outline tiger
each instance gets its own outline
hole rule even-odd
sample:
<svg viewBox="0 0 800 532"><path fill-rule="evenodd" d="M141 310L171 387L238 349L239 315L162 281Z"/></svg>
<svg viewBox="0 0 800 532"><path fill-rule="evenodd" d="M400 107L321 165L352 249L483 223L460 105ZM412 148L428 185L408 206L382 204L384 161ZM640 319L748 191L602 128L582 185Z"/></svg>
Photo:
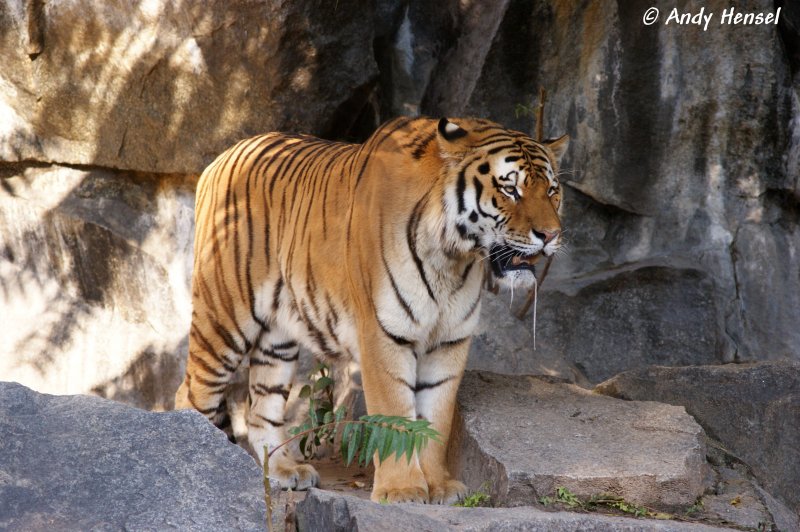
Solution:
<svg viewBox="0 0 800 532"><path fill-rule="evenodd" d="M193 307L185 376L175 396L175 408L194 408L218 425L224 416L222 396L244 357L249 357L247 428L250 445L285 489L304 490L319 484L316 468L295 459L285 445L271 456L266 453L287 439L284 413L301 347L331 364L352 361L359 364L367 413L427 420L438 433L442 444L432 443L407 459L375 461L372 501L447 504L465 496L466 486L447 471L447 449L458 389L465 368L472 335L478 325L485 265L489 265L501 286L533 287L535 261L558 252L561 243L559 163L568 145L568 136L540 142L486 119L401 117L381 125L362 145L336 142L299 134L270 133L243 140L220 155L199 177L196 194L194 265L191 289Z"/></svg>

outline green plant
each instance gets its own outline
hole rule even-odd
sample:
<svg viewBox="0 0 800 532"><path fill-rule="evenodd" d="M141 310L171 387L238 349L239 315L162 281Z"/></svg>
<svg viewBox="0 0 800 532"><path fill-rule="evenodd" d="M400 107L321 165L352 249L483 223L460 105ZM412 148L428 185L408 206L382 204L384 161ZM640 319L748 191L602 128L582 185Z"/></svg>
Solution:
<svg viewBox="0 0 800 532"><path fill-rule="evenodd" d="M611 494L604 493L593 496L586 500L581 499L565 487L557 487L554 497L544 496L539 498L539 502L545 506L549 506L555 504L560 504L572 509L577 508L586 511L598 511L604 508L613 510L638 517L646 517L658 519L671 519L675 517L671 514L655 511L644 506L640 506L627 501L622 497Z"/></svg>
<svg viewBox="0 0 800 532"><path fill-rule="evenodd" d="M403 416L366 415L356 420L345 420L346 410L343 406L333 411L333 381L330 377L330 369L320 363L315 369L314 374L319 373L318 377L312 376L312 384L301 388L301 397L309 398L309 417L303 425L289 429L291 437L270 450L265 447L263 471L268 530L272 531L271 514L272 503L269 486L269 458L280 448L298 439L304 456L311 457L322 442L333 442L337 433L341 433L340 453L348 466L356 459L358 464L365 466L376 456L381 463L394 454L398 461L404 454L409 463L415 452L419 453L430 441L441 442L440 435L426 419L412 420Z"/></svg>
<svg viewBox="0 0 800 532"><path fill-rule="evenodd" d="M299 447L301 452L306 459L313 457L318 447L324 443L333 443L335 435L335 430L327 430L323 428L332 423L341 421L346 415L346 410L342 405L334 411L334 381L331 377L329 367L323 363L318 362L309 376L311 383L303 386L300 391L299 398L308 400L308 416L304 423L299 426L290 428L288 432L293 436L302 433L307 433L299 440Z"/></svg>
<svg viewBox="0 0 800 532"><path fill-rule="evenodd" d="M472 508L477 507L488 506L490 499L490 495L484 491L487 489L486 483L480 488L463 499L453 504L453 506L458 507Z"/></svg>
<svg viewBox="0 0 800 532"><path fill-rule="evenodd" d="M528 105L517 103L514 109L515 118L526 117L531 116L535 116L536 111L536 107L532 104Z"/></svg>
<svg viewBox="0 0 800 532"><path fill-rule="evenodd" d="M571 507L583 506L583 503L579 500L577 496L565 487L556 487L556 501Z"/></svg>
<svg viewBox="0 0 800 532"><path fill-rule="evenodd" d="M702 499L698 497L694 504L685 511L685 515L690 516L694 514L698 513L704 509L704 507Z"/></svg>

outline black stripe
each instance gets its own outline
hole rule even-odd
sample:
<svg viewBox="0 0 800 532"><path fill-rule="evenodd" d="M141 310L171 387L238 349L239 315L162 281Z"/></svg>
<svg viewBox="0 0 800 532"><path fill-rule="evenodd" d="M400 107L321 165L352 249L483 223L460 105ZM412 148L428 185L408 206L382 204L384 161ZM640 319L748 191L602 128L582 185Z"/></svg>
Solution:
<svg viewBox="0 0 800 532"><path fill-rule="evenodd" d="M476 299L471 306L469 311L468 312L461 321L464 321L471 317L472 315L478 307L479 302L480 303L482 294L480 290Z"/></svg>
<svg viewBox="0 0 800 532"><path fill-rule="evenodd" d="M412 153L412 157L418 160L423 156L426 149L428 145L432 142L435 137L436 133L435 132L431 132L424 138L421 141L417 146Z"/></svg>
<svg viewBox="0 0 800 532"><path fill-rule="evenodd" d="M416 231L421 214L420 212L424 203L427 199L427 195L415 205L407 226L407 242L413 259L420 275L420 277L426 287L428 293L432 300L437 302L425 273L423 264L417 253L416 246Z"/></svg>
<svg viewBox="0 0 800 532"><path fill-rule="evenodd" d="M365 143L361 145L361 149L366 149L367 144L372 142L376 145L370 147L363 161L363 163L356 179L355 188L357 188L362 179L371 155L379 146L397 131L403 128L407 125L420 119L409 118L405 117L396 119L396 122L390 122L374 133ZM383 130L389 128L387 132Z"/></svg>
<svg viewBox="0 0 800 532"><path fill-rule="evenodd" d="M269 350L259 347L259 351L265 356L271 358L280 360L284 362L292 362L298 360L299 356L299 350L292 355L281 355L271 350Z"/></svg>
<svg viewBox="0 0 800 532"><path fill-rule="evenodd" d="M376 319L383 333L398 345L403 346L410 346L412 343L412 341L406 338L392 334L385 327L379 318L376 315Z"/></svg>
<svg viewBox="0 0 800 532"><path fill-rule="evenodd" d="M253 415L275 427L282 427L284 424L284 422L278 422L268 418L262 415L257 413L253 413Z"/></svg>
<svg viewBox="0 0 800 532"><path fill-rule="evenodd" d="M462 168L458 176L456 186L456 191L458 210L459 213L464 212L465 208L464 196L466 185L465 176L466 168Z"/></svg>
<svg viewBox="0 0 800 532"><path fill-rule="evenodd" d="M230 367L225 366L224 360L222 361L222 368L216 368L214 367L201 357L194 353L190 353L190 358L194 364L200 367L205 372L219 378L227 377L234 372L236 368L231 369ZM218 359L216 354L212 352L208 352L216 359ZM194 375L197 375L196 371Z"/></svg>
<svg viewBox="0 0 800 532"><path fill-rule="evenodd" d="M413 323L417 324L419 323L417 319L414 315L409 304L401 294L387 261L385 255L385 251L383 243L383 233L381 230L380 238L381 236L380 245L381 256L384 267L396 297L401 306ZM383 226L383 220L382 215L379 218L380 225Z"/></svg>
<svg viewBox="0 0 800 532"><path fill-rule="evenodd" d="M199 408L193 396L191 388L188 393L188 399L193 408L202 414L207 417L211 417L212 415L217 413L218 407L212 407L207 409L203 409Z"/></svg>
<svg viewBox="0 0 800 532"><path fill-rule="evenodd" d="M217 353L211 344L200 331L198 326L193 322L191 333L195 338L195 342L199 340L207 353L221 364L227 371L232 372L236 371L239 362L237 360L236 364L231 363L227 358ZM210 366L207 366L210 373ZM201 360L197 356L196 359Z"/></svg>
<svg viewBox="0 0 800 532"><path fill-rule="evenodd" d="M417 383L414 389L415 393L425 390L431 389L439 386L456 378L454 376L450 376L435 382L429 383Z"/></svg>
<svg viewBox="0 0 800 532"><path fill-rule="evenodd" d="M230 332L223 327L220 323L214 320L210 320L212 321L211 325L218 337L220 337L225 345L232 351L237 354L243 355L246 351L239 347Z"/></svg>
<svg viewBox="0 0 800 532"><path fill-rule="evenodd" d="M505 145L498 146L487 151L487 155L492 155L501 151L514 148L514 145L503 144Z"/></svg>
<svg viewBox="0 0 800 532"><path fill-rule="evenodd" d="M272 307L273 313L277 312L279 305L279 299L280 295L283 285L283 278L280 276L273 291L273 298Z"/></svg>
<svg viewBox="0 0 800 532"><path fill-rule="evenodd" d="M206 387L216 389L224 388L228 382L227 378L222 381L216 381L211 379L207 379L203 377L199 374L195 373L193 377L194 380L202 384Z"/></svg>
<svg viewBox="0 0 800 532"><path fill-rule="evenodd" d="M462 287L464 282L465 283L470 272L475 263L474 259L473 261L468 264L463 273L461 277L462 279Z"/></svg>
<svg viewBox="0 0 800 532"><path fill-rule="evenodd" d="M473 184L476 190L476 203L477 209L481 216L491 218L497 222L498 216L488 213L482 209L480 199L482 194L483 186L476 176ZM493 204L497 209L496 202L493 196L492 199Z"/></svg>
<svg viewBox="0 0 800 532"><path fill-rule="evenodd" d="M475 176L473 179L473 184L475 189L476 197L476 203L478 206L479 211L480 209L480 200L483 188L483 186L479 179Z"/></svg>
<svg viewBox="0 0 800 532"><path fill-rule="evenodd" d="M268 386L258 383L251 387L251 391L259 395L280 395L286 400L289 396L289 390L280 385Z"/></svg>
<svg viewBox="0 0 800 532"><path fill-rule="evenodd" d="M277 344L271 344L272 349L277 351L278 350L286 350L291 349L297 347L297 343L293 341L286 341L288 342L284 342Z"/></svg>

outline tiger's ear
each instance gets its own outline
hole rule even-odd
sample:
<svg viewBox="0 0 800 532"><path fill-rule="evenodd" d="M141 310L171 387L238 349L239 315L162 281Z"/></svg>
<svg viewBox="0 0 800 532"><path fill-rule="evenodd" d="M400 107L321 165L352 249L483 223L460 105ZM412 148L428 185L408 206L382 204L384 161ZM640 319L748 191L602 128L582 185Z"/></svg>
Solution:
<svg viewBox="0 0 800 532"><path fill-rule="evenodd" d="M467 136L468 132L456 124L443 117L440 120L438 124L438 131L440 136L446 141L451 142Z"/></svg>
<svg viewBox="0 0 800 532"><path fill-rule="evenodd" d="M569 144L569 136L565 134L558 138L554 139L547 139L542 142L551 152L555 159L555 164L560 164L561 160L567 149Z"/></svg>

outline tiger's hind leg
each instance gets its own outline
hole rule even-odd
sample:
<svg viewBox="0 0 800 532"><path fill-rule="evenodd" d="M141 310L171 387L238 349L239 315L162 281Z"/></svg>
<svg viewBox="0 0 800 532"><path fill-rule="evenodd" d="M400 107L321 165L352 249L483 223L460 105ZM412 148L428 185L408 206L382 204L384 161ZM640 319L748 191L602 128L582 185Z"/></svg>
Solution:
<svg viewBox="0 0 800 532"><path fill-rule="evenodd" d="M249 442L263 465L266 454L287 439L284 416L287 401L293 380L299 354L299 346L289 337L276 329L262 334L250 355L249 408L247 419ZM284 489L305 490L319 484L319 475L312 465L298 463L291 455L288 446L283 446L269 460L269 476L278 480Z"/></svg>
<svg viewBox="0 0 800 532"><path fill-rule="evenodd" d="M226 389L244 356L248 352L257 333L258 329L252 325L247 326L249 333L243 333L240 324L230 328L236 331L235 335L223 327L201 322L197 315L194 315L189 338L189 355L184 379L175 396L175 409L195 409L204 415L215 425L231 436L227 405L224 398Z"/></svg>

